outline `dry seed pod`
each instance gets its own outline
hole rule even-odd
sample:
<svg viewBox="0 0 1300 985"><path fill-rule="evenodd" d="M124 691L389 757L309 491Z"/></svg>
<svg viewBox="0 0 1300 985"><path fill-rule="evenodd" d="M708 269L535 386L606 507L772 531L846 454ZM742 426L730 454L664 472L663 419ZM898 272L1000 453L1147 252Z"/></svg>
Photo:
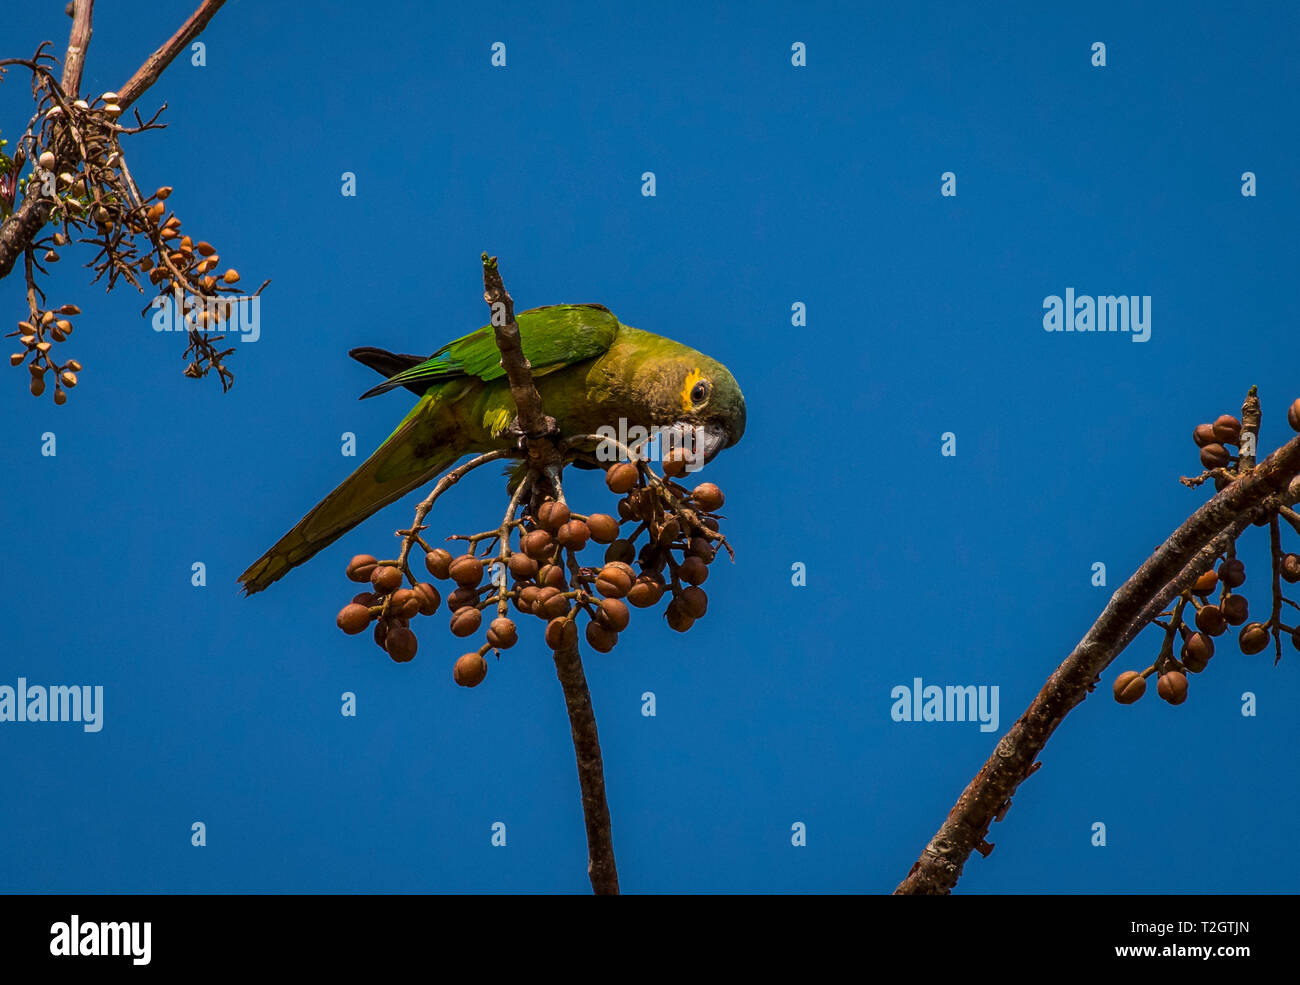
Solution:
<svg viewBox="0 0 1300 985"><path fill-rule="evenodd" d="M586 523L592 540L599 544L607 545L615 541L619 533L619 522L612 516L605 514L591 514L587 519Z"/></svg>
<svg viewBox="0 0 1300 985"><path fill-rule="evenodd" d="M674 630L680 632L687 632L696 620L687 613L678 600L674 599L666 606L665 617L669 626Z"/></svg>
<svg viewBox="0 0 1300 985"><path fill-rule="evenodd" d="M353 557L347 566L346 573L348 579L357 582L369 582L375 568L378 564L378 560L373 555L361 554Z"/></svg>
<svg viewBox="0 0 1300 985"><path fill-rule="evenodd" d="M585 635L588 643L596 652L606 653L611 651L617 643L619 634L595 621L589 621L586 626Z"/></svg>
<svg viewBox="0 0 1300 985"><path fill-rule="evenodd" d="M725 498L721 490L715 483L705 482L696 486L692 492L691 497L695 504L701 509L707 512L714 512L722 506Z"/></svg>
<svg viewBox="0 0 1300 985"><path fill-rule="evenodd" d="M621 495L631 490L636 484L638 476L638 471L635 465L629 462L623 462L612 465L606 472L606 483L611 492Z"/></svg>
<svg viewBox="0 0 1300 985"><path fill-rule="evenodd" d="M388 594L401 586L402 580L402 571L396 567L380 565L372 571L370 581L378 594Z"/></svg>
<svg viewBox="0 0 1300 985"><path fill-rule="evenodd" d="M564 568L557 564L547 564L540 568L537 577L537 582L540 587L551 587L562 590L567 587L567 580Z"/></svg>
<svg viewBox="0 0 1300 985"><path fill-rule="evenodd" d="M677 572L680 579L693 585L702 585L707 579L709 573L707 564L698 557L688 555L678 567Z"/></svg>
<svg viewBox="0 0 1300 985"><path fill-rule="evenodd" d="M629 563L635 559L637 551L632 541L625 539L620 539L610 543L603 558L606 563L612 563L616 562Z"/></svg>
<svg viewBox="0 0 1300 985"><path fill-rule="evenodd" d="M361 633L370 625L370 615L367 606L353 602L347 605L340 610L336 619L336 623L341 630L350 635L355 635Z"/></svg>
<svg viewBox="0 0 1300 985"><path fill-rule="evenodd" d="M392 593L389 602L389 612L405 618L412 618L420 613L420 599L412 589L398 589Z"/></svg>
<svg viewBox="0 0 1300 985"><path fill-rule="evenodd" d="M1231 456L1225 447L1217 442L1203 446L1200 453L1200 459L1203 466L1208 469L1224 467L1229 463Z"/></svg>
<svg viewBox="0 0 1300 985"><path fill-rule="evenodd" d="M1218 572L1220 580L1230 588L1235 589L1241 586L1246 579L1244 563L1235 557L1223 562L1220 566Z"/></svg>
<svg viewBox="0 0 1300 985"><path fill-rule="evenodd" d="M421 582L416 584L412 590L419 600L419 613L427 616L436 613L441 601L440 594L435 586L427 582Z"/></svg>
<svg viewBox="0 0 1300 985"><path fill-rule="evenodd" d="M416 654L418 645L417 637L410 629L403 626L397 626L388 631L384 645L385 649L395 662L410 662Z"/></svg>
<svg viewBox="0 0 1300 985"><path fill-rule="evenodd" d="M684 589L677 599L681 607L686 614L696 619L702 618L706 614L708 600L707 595L703 589L692 585Z"/></svg>
<svg viewBox="0 0 1300 985"><path fill-rule="evenodd" d="M425 559L426 568L432 576L440 580L447 580L450 576L450 566L453 558L448 551L442 548L435 548L427 553Z"/></svg>
<svg viewBox="0 0 1300 985"><path fill-rule="evenodd" d="M628 602L637 608L650 608L659 602L665 590L662 580L650 574L642 574L636 580L627 594Z"/></svg>
<svg viewBox="0 0 1300 985"><path fill-rule="evenodd" d="M626 604L617 598L607 598L601 602L597 610L599 620L601 625L617 633L624 631L630 623L630 613Z"/></svg>
<svg viewBox="0 0 1300 985"><path fill-rule="evenodd" d="M580 520L570 520L560 527L556 535L556 540L561 546L574 551L579 551L585 548L590 537L590 531L586 523Z"/></svg>
<svg viewBox="0 0 1300 985"><path fill-rule="evenodd" d="M1293 553L1289 553L1284 556L1280 565L1280 574L1283 579L1289 583L1294 583L1300 580L1300 556Z"/></svg>
<svg viewBox="0 0 1300 985"><path fill-rule="evenodd" d="M1171 704L1178 705L1186 700L1188 688L1188 683L1185 675L1177 671L1172 671L1159 676L1157 689L1160 697Z"/></svg>
<svg viewBox="0 0 1300 985"><path fill-rule="evenodd" d="M486 639L489 644L498 649L507 649L515 645L518 638L516 625L512 620L506 617L499 616L492 621L486 634Z"/></svg>
<svg viewBox="0 0 1300 985"><path fill-rule="evenodd" d="M1225 414L1220 416L1213 424L1213 429L1216 439L1222 444L1236 444L1240 438L1241 428L1241 422L1234 416Z"/></svg>
<svg viewBox="0 0 1300 985"><path fill-rule="evenodd" d="M465 687L474 687L481 683L485 678L488 668L486 660L477 652L463 654L457 661L453 670L453 678L456 684Z"/></svg>
<svg viewBox="0 0 1300 985"><path fill-rule="evenodd" d="M473 555L466 554L456 558L449 566L449 572L452 579L456 581L458 585L469 587L477 586L482 579L484 568L481 560Z"/></svg>
<svg viewBox="0 0 1300 985"><path fill-rule="evenodd" d="M525 535L523 542L524 552L535 560L540 561L548 559L553 550L553 544L551 534L544 530L534 530Z"/></svg>
<svg viewBox="0 0 1300 985"><path fill-rule="evenodd" d="M633 586L634 578L631 568L625 564L608 564L599 571L595 585L597 591L607 598L621 598L627 595Z"/></svg>
<svg viewBox="0 0 1300 985"><path fill-rule="evenodd" d="M458 637L465 637L471 635L477 631L481 623L481 614L479 609L471 605L456 610L451 619L450 627L453 634Z"/></svg>
<svg viewBox="0 0 1300 985"><path fill-rule="evenodd" d="M1239 645L1243 654L1252 655L1262 652L1268 645L1270 637L1268 629L1264 623L1252 622L1244 627L1239 636Z"/></svg>
<svg viewBox="0 0 1300 985"><path fill-rule="evenodd" d="M674 448L662 457L661 464L665 475L674 478L681 478L687 474L690 457L684 448Z"/></svg>
<svg viewBox="0 0 1300 985"><path fill-rule="evenodd" d="M570 519L571 514L567 505L557 501L546 501L538 509L537 520L541 527L553 534L559 531Z"/></svg>
<svg viewBox="0 0 1300 985"><path fill-rule="evenodd" d="M1145 680L1139 672L1133 671L1127 671L1120 674L1116 679L1113 686L1114 697L1120 704L1132 704L1141 698L1145 692L1146 686Z"/></svg>
<svg viewBox="0 0 1300 985"><path fill-rule="evenodd" d="M1206 605L1197 611L1195 622L1198 629L1211 636L1219 636L1227 630L1227 623L1220 608L1216 605Z"/></svg>
<svg viewBox="0 0 1300 985"><path fill-rule="evenodd" d="M577 640L577 624L571 619L561 617L550 620L545 630L545 643L553 650L576 644Z"/></svg>
<svg viewBox="0 0 1300 985"><path fill-rule="evenodd" d="M1227 623L1231 625L1240 625L1248 619L1248 600L1243 595L1232 595L1223 600L1220 607Z"/></svg>
<svg viewBox="0 0 1300 985"><path fill-rule="evenodd" d="M477 606L478 594L474 587L461 586L451 592L447 598L448 610L454 613L468 606Z"/></svg>
<svg viewBox="0 0 1300 985"><path fill-rule="evenodd" d="M524 554L518 553L512 553L507 563L508 568L513 577L523 580L530 579L536 576L539 570L538 562Z"/></svg>

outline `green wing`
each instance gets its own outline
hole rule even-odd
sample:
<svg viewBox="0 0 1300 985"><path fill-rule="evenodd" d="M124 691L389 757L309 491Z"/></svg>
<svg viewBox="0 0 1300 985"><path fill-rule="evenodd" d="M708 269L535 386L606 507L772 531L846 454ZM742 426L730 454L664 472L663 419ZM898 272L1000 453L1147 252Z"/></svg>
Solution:
<svg viewBox="0 0 1300 985"><path fill-rule="evenodd" d="M536 375L600 356L612 345L619 326L617 319L607 308L598 304L548 305L519 313L516 317L524 353ZM504 375L491 326L485 327L443 346L427 360L400 372L363 394L363 399L399 387L411 385L424 386L470 377L491 381Z"/></svg>

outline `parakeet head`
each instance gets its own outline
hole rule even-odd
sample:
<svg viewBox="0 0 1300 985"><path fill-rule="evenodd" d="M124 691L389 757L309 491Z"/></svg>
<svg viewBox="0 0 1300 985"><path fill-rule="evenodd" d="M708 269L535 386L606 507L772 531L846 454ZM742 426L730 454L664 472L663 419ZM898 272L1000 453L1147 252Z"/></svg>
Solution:
<svg viewBox="0 0 1300 985"><path fill-rule="evenodd" d="M664 345L649 346L654 354L639 367L637 379L651 424L667 434L668 440L687 448L701 464L710 461L723 449L735 445L743 436L746 420L744 397L735 378L727 368L716 360L688 347L663 339Z"/></svg>

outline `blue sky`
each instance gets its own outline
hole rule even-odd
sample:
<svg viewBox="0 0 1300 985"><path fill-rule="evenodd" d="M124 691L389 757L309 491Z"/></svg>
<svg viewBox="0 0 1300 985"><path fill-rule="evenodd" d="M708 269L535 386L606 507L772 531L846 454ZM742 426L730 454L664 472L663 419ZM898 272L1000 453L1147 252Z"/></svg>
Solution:
<svg viewBox="0 0 1300 985"><path fill-rule="evenodd" d="M492 5L323 3L312 8L235 1L205 31L206 67L178 60L139 106L168 102L168 130L133 138L127 154L142 186L174 185L171 206L253 284L269 276L259 341L238 346L233 391L182 378L181 346L139 316L145 298L93 288L70 250L46 289L84 310L67 351L86 366L66 407L30 398L20 369L0 389L0 450L11 502L0 531L0 590L11 602L0 636L0 681L104 686L104 728L0 723L1 887L11 892L588 891L581 808L563 703L550 658L533 630L473 691L454 686L450 666L465 647L430 619L414 662L400 666L334 626L352 553L385 553L415 500L385 510L261 596L241 599L234 578L354 466L339 441L350 430L366 455L410 407L405 391L358 403L374 374L345 356L357 344L424 353L484 322L478 254L496 253L517 306L598 300L626 322L705 350L731 367L748 399L746 438L705 470L724 490L736 564L714 566L709 616L683 637L643 614L613 654L585 657L603 745L621 884L631 892L885 892L898 883L970 777L1129 573L1207 496L1176 482L1199 469L1190 431L1261 387L1265 450L1286 439L1285 408L1299 393L1289 346L1296 320L1297 11L1289 4L1210 4L942 5ZM1292 892L1300 869L1275 843L1296 817L1297 655L1242 657L1227 639L1184 705L1117 706L1106 692L1119 669L1146 667L1159 645L1144 634L1054 736L984 858L967 864L961 892ZM116 89L192 4L125 2L98 11L84 90ZM1152 297L1152 337L1044 333L1042 299L1069 289ZM919 676L927 683L999 686L1000 727L892 721L890 690ZM501 480L484 470L444 499L432 519L449 533L484 529L501 515ZM50 4L7 10L3 57L66 41L67 21ZM1266 612L1266 536L1252 529L1240 544L1252 606ZM15 70L0 87L0 128L12 140L30 115L26 78ZM613 505L597 478L577 475L569 491L592 511ZM0 283L0 305L15 322L25 307L19 278ZM357 197L340 196L342 172L357 174ZM939 195L943 172L957 174L957 197ZM340 715L342 692L357 694L358 716ZM207 847L190 846L192 822L207 825ZM1242 172L1257 174L1258 196L1241 196ZM807 327L790 326L793 302L807 304ZM1107 564L1107 588L1089 584L1095 561ZM1092 42L1106 43L1107 66L1090 65ZM489 844L495 821L507 824L507 847ZM190 585L193 562L207 565L207 587ZM644 691L656 692L657 717L641 716ZM807 44L807 67L790 65L795 41ZM656 172L657 196L640 195L645 170ZM940 435L952 431L958 455L940 456ZM490 66L495 41L506 43L507 66ZM43 433L57 435L57 456L41 456Z"/></svg>

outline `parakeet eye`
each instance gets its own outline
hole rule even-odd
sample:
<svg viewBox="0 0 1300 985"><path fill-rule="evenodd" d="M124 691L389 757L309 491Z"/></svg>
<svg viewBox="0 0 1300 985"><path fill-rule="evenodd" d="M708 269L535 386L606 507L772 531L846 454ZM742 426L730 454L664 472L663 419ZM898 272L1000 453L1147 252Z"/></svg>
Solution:
<svg viewBox="0 0 1300 985"><path fill-rule="evenodd" d="M690 393L691 402L697 405L703 404L708 398L710 391L710 384L705 380L701 380L695 384Z"/></svg>

